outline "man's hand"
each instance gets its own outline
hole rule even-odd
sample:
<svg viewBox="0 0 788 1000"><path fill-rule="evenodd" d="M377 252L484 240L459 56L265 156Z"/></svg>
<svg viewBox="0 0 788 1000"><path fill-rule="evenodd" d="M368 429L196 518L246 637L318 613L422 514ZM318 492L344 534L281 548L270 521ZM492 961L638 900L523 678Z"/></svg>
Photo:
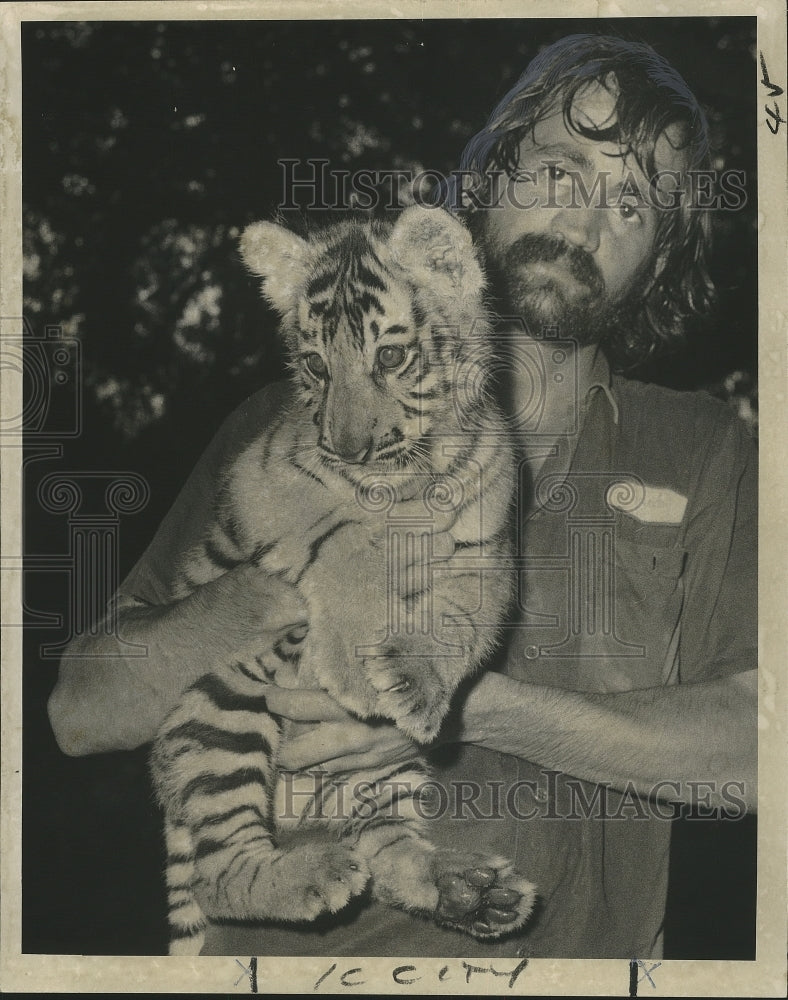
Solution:
<svg viewBox="0 0 788 1000"><path fill-rule="evenodd" d="M50 721L60 748L70 756L134 748L154 738L163 720L189 685L255 641L261 644L276 642L276 636L304 627L307 611L296 588L258 568L243 565L206 584L179 601L166 605L126 604L118 609L117 636L137 646L141 654L130 658L116 636L100 630L73 639L61 662L58 682L48 702Z"/></svg>
<svg viewBox="0 0 788 1000"><path fill-rule="evenodd" d="M348 713L324 691L280 688L272 685L266 690L266 701L270 711L297 723L317 723L305 729L299 726L297 734L286 740L280 751L279 764L284 770L295 771L318 766L329 773L336 774L403 762L418 754L419 747L390 722L368 723L360 721Z"/></svg>

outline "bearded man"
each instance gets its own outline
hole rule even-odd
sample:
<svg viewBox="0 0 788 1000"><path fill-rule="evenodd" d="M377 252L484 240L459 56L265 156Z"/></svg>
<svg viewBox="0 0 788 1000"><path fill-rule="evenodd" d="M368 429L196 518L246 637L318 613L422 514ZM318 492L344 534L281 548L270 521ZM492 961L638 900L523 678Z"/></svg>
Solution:
<svg viewBox="0 0 788 1000"><path fill-rule="evenodd" d="M678 393L613 374L680 342L688 315L708 309L712 290L706 267L710 219L694 202L691 172L708 166L708 128L697 102L677 73L649 47L605 36L569 36L540 53L465 150L460 166L478 179L472 189L448 188L445 204L464 209L483 256L497 313L502 392L524 449L517 510L518 550L523 560L516 615L497 663L466 694L448 744L434 755L435 774L451 802L428 831L436 843L508 855L539 890L539 908L522 932L485 944L380 906L368 905L327 929L209 927L204 954L499 955L538 957L655 958L661 956L672 818L683 803L734 812L756 808L756 477L754 448L743 427L723 405L700 393ZM137 746L153 737L164 716L213 656L227 655L257 630L272 632L300 619L300 603L279 582L237 569L178 603L167 592L167 569L198 536L222 467L272 414L271 395L252 396L223 426L119 595L123 638L149 645L147 661L113 660L113 637L84 638L63 663L49 709L61 749L74 754ZM271 691L269 708L295 720L321 723L286 746L282 764L294 769L316 764L333 773L410 753L413 749L395 727L372 727L351 718L323 692ZM205 637L204 658L196 665L190 655L193 628Z"/></svg>

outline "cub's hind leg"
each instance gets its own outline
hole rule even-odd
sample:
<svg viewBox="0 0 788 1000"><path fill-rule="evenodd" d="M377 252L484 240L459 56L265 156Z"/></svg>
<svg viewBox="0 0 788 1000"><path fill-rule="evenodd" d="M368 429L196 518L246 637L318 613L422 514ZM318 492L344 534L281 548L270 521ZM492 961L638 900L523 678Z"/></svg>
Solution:
<svg viewBox="0 0 788 1000"><path fill-rule="evenodd" d="M536 887L514 870L510 861L500 857L447 849L436 849L428 860L429 876L439 898L431 915L439 925L458 930L480 939L495 939L521 928L530 917L536 898Z"/></svg>
<svg viewBox="0 0 788 1000"><path fill-rule="evenodd" d="M495 939L523 927L531 912L535 899L535 887L512 869L511 863L500 857L435 847L426 837L427 826L418 802L424 803L426 773L419 764L404 767L374 785L374 799L364 798L368 821L360 829L358 850L367 860L372 878L373 894L381 901L432 920L438 924L483 939ZM368 808L373 800L376 808L370 813Z"/></svg>
<svg viewBox="0 0 788 1000"><path fill-rule="evenodd" d="M276 760L281 733L278 720L268 713L262 683L241 678L228 668L220 674L206 675L186 692L179 706L168 717L153 748L152 770L159 797L174 827L188 832L191 849L183 852L192 866L192 900L207 917L309 921L326 911L335 912L363 890L368 878L366 868L350 847L330 840L324 827L290 837L284 848L276 842L271 805L277 773ZM180 929L172 913L174 933ZM178 902L188 903L185 894Z"/></svg>
<svg viewBox="0 0 788 1000"><path fill-rule="evenodd" d="M399 831L394 823L387 828L377 828L375 839L367 843L375 897L386 903L433 920L438 925L457 930L479 939L496 939L523 927L530 915L536 896L535 887L512 869L511 863L501 858L437 848L413 831Z"/></svg>

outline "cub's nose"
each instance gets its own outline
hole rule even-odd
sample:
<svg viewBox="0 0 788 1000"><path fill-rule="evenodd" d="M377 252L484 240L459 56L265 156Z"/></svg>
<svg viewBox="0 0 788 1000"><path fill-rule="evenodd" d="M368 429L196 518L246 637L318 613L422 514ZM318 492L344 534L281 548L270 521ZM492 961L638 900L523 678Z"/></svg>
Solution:
<svg viewBox="0 0 788 1000"><path fill-rule="evenodd" d="M372 452L373 448L373 443L370 438L359 450L353 450L349 447L345 448L339 448L335 446L335 452L342 460L348 464L362 464L368 459Z"/></svg>

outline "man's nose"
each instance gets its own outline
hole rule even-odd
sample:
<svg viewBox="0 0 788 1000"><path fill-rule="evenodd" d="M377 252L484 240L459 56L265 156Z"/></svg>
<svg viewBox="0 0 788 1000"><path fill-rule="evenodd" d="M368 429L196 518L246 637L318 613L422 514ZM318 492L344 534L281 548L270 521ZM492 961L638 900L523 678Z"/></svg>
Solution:
<svg viewBox="0 0 788 1000"><path fill-rule="evenodd" d="M563 238L567 243L591 253L595 252L599 247L599 213L593 207L577 206L568 205L558 211L552 221L552 229L555 234Z"/></svg>

